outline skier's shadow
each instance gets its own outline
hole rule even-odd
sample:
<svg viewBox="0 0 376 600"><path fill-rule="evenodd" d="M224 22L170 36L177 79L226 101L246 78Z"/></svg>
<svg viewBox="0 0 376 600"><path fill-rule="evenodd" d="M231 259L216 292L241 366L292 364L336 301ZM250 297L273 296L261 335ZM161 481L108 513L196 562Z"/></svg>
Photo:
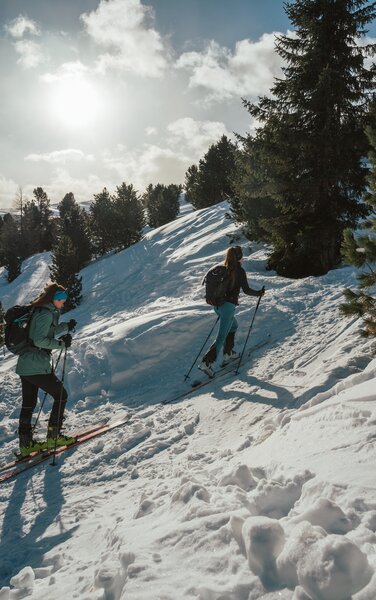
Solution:
<svg viewBox="0 0 376 600"><path fill-rule="evenodd" d="M64 500L60 470L58 465L53 467L45 465L43 492L40 496L41 487L35 492L28 474L18 476L16 480L5 511L0 536L0 586L9 586L9 579L26 566L34 568L47 565L43 560L46 553L57 545L69 539L77 527L66 530L61 520L60 515ZM31 507L26 514L36 518L28 531L28 521L22 516L22 508L26 500ZM54 522L59 529L59 532L49 536L43 535ZM49 564L55 563L52 558Z"/></svg>
<svg viewBox="0 0 376 600"><path fill-rule="evenodd" d="M260 389L254 394L259 397L258 401L264 404L270 404L277 408L290 408L294 406L296 402L296 397L284 386L265 381L254 376L250 375L248 378L251 385L255 385ZM272 397L263 395L263 390L270 393ZM248 398L251 402L255 399Z"/></svg>
<svg viewBox="0 0 376 600"><path fill-rule="evenodd" d="M253 375L248 375L242 374L242 380L246 381L251 387L256 387L256 391L250 393L247 391L237 390L236 394L238 398L243 398L244 401L254 404L268 404L278 409L289 408L293 407L296 402L296 398L289 390L282 386L267 382L258 378ZM228 391L224 389L229 382L223 382L223 386L221 390L216 391L216 395L219 400L231 400L234 395L234 390ZM266 391L266 395L262 393Z"/></svg>

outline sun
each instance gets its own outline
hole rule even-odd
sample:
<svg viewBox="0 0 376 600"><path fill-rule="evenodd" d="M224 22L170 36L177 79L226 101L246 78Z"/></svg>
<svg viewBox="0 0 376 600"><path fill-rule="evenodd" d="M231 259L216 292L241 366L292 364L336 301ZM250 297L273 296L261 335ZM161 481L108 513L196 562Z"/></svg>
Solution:
<svg viewBox="0 0 376 600"><path fill-rule="evenodd" d="M98 90L95 85L85 78L84 77L67 77L55 82L50 99L50 107L53 118L58 119L64 127L75 129L83 128L93 124L100 114L101 108L101 98Z"/></svg>

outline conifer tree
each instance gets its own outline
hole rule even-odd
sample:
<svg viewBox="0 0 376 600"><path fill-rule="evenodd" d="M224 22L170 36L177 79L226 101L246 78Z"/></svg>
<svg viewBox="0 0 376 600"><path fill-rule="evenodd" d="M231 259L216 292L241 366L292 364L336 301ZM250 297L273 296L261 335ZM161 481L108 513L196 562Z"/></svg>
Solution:
<svg viewBox="0 0 376 600"><path fill-rule="evenodd" d="M376 336L376 212L376 102L371 109L371 116L372 122L367 131L372 150L371 150L369 158L372 167L369 178L369 190L364 199L372 207L372 214L362 227L368 231L363 235L355 236L353 232L349 229L345 231L342 246L342 254L344 261L363 270L358 276L358 289L354 291L350 289L344 290L345 302L340 305L340 311L346 316L353 316L362 317L364 324L364 329L360 332L364 337Z"/></svg>
<svg viewBox="0 0 376 600"><path fill-rule="evenodd" d="M9 213L4 216L3 224L1 230L1 245L3 261L3 264L7 270L7 276L8 282L13 281L20 274L21 270L22 258L20 255L20 250L21 244L19 227L12 215Z"/></svg>
<svg viewBox="0 0 376 600"><path fill-rule="evenodd" d="M22 248L21 250L23 259L40 252L40 217L38 209L34 201L26 201L23 207L22 230L22 238L21 242Z"/></svg>
<svg viewBox="0 0 376 600"><path fill-rule="evenodd" d="M116 247L115 231L116 225L116 217L113 200L108 190L105 188L99 193L94 195L94 201L90 207L90 234L95 254L99 255L103 255Z"/></svg>
<svg viewBox="0 0 376 600"><path fill-rule="evenodd" d="M171 184L167 186L160 184L155 185L150 184L142 198L142 200L147 211L147 221L151 228L158 227L174 220L179 213L179 198L182 188L182 186Z"/></svg>
<svg viewBox="0 0 376 600"><path fill-rule="evenodd" d="M50 208L50 201L45 191L41 187L37 187L33 191L34 196L31 201L23 203L22 230L22 243L24 258L39 252L47 251L51 250L56 237L56 231L54 222Z"/></svg>
<svg viewBox="0 0 376 600"><path fill-rule="evenodd" d="M145 219L144 210L141 199L132 184L128 185L124 182L119 186L117 186L113 201L115 214L115 224L114 228L116 243L116 249L119 250L126 248L140 240L142 236L143 229L145 225Z"/></svg>
<svg viewBox="0 0 376 600"><path fill-rule="evenodd" d="M52 263L50 267L51 279L64 286L68 292L68 298L64 306L64 313L76 307L81 302L82 296L82 277L78 276L77 263L77 256L76 249L68 235L62 235L53 250Z"/></svg>
<svg viewBox="0 0 376 600"><path fill-rule="evenodd" d="M80 271L91 259L91 244L88 232L88 218L85 212L75 201L74 194L71 192L64 196L63 200L58 205L59 213L60 217L59 222L59 235L64 235L69 237L75 249L77 262L76 268L73 270L76 272Z"/></svg>
<svg viewBox="0 0 376 600"><path fill-rule="evenodd" d="M367 25L375 17L375 3L364 0L297 0L285 4L287 13L296 30L294 36L277 37L276 50L287 64L283 78L275 81L271 97L262 97L257 104L244 103L249 112L260 124L255 135L246 137L241 157L235 196L243 205L235 204L235 217L248 220L249 228L271 243L273 247L268 266L280 274L293 277L324 274L339 262L342 233L346 227L353 227L359 218L366 215L367 209L360 199L366 185L367 167L363 160L369 149L364 130L367 114L368 96L374 88L375 68L365 68L364 59L374 48L359 43L359 38L365 35Z"/></svg>
<svg viewBox="0 0 376 600"><path fill-rule="evenodd" d="M47 250L51 250L54 242L54 234L51 216L52 216L52 212L50 209L50 200L42 187L38 187L33 190L33 193L40 217L40 239L39 243L40 247L40 251Z"/></svg>
<svg viewBox="0 0 376 600"><path fill-rule="evenodd" d="M17 190L14 204L15 210L19 213L20 217L19 223L20 231L20 256L24 259L31 254L29 254L27 252L25 237L24 232L24 206L25 202L22 188L19 186Z"/></svg>
<svg viewBox="0 0 376 600"><path fill-rule="evenodd" d="M198 167L193 165L187 170L185 178L185 189L189 200L195 209L211 206L229 198L234 195L233 181L235 170L235 159L236 147L224 134L217 143L210 146L207 152L202 159L200 159Z"/></svg>

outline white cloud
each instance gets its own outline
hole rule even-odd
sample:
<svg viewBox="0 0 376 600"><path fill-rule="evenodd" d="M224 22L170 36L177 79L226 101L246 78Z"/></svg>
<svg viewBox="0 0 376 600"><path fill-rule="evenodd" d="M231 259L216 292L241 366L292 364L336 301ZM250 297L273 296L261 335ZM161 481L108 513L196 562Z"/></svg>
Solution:
<svg viewBox="0 0 376 600"><path fill-rule="evenodd" d="M99 56L98 67L99 71L105 71L110 68L114 68L135 73L142 76L155 77L161 77L167 66L167 50L159 33L153 28L147 25L146 18L152 19L152 9L141 4L140 0L101 0L97 9L91 13L80 15L88 33L97 44L107 49L106 53Z"/></svg>
<svg viewBox="0 0 376 600"><path fill-rule="evenodd" d="M186 170L190 163L188 157L183 153L167 147L160 147L156 145L146 145L137 152L133 151L126 151L121 154L114 155L107 153L104 157L104 164L111 170L115 172L118 183L125 181L134 185L140 192L144 191L149 183L159 183L166 184L183 182Z"/></svg>
<svg viewBox="0 0 376 600"><path fill-rule="evenodd" d="M40 45L33 41L32 40L22 39L25 34L29 34L39 36L40 32L38 25L33 21L27 17L20 15L5 27L6 29L11 36L17 39L14 44L14 48L19 56L17 63L28 69L30 68L34 68L46 60L45 53Z"/></svg>
<svg viewBox="0 0 376 600"><path fill-rule="evenodd" d="M156 135L158 132L157 128L152 126L150 126L145 129L145 132L148 137L149 136Z"/></svg>
<svg viewBox="0 0 376 600"><path fill-rule="evenodd" d="M74 177L65 168L56 168L51 175L51 183L44 183L43 188L51 199L52 204L60 202L67 192L73 192L76 200L80 202L93 200L93 194L98 193L105 187L108 187L108 182L103 181L97 174L89 174L85 177Z"/></svg>
<svg viewBox="0 0 376 600"><path fill-rule="evenodd" d="M196 161L204 155L210 145L217 142L223 134L232 137L223 122L211 121L198 121L188 117L176 120L168 125L168 130L170 134L170 142L175 146L181 146L189 149L192 156L192 160Z"/></svg>
<svg viewBox="0 0 376 600"><path fill-rule="evenodd" d="M75 61L63 63L55 73L47 73L40 76L41 80L46 83L54 83L58 81L67 80L71 80L73 81L81 78L83 74L87 73L89 70L80 60Z"/></svg>
<svg viewBox="0 0 376 600"><path fill-rule="evenodd" d="M71 192L74 194L76 200L80 202L93 201L93 194L100 192L105 187L109 187L108 182L101 179L99 175L90 173L85 176L74 176L66 169L62 167L57 167L50 172L47 179L41 183L40 181L28 184L23 189L23 194L26 199L32 197L33 191L36 187L41 185L46 192L51 201L52 206L56 204L62 200L66 193Z"/></svg>
<svg viewBox="0 0 376 600"><path fill-rule="evenodd" d="M6 30L9 32L12 37L17 38L22 38L25 33L29 33L33 35L40 35L40 31L38 25L33 21L27 17L20 15L10 23L10 24L6 26Z"/></svg>
<svg viewBox="0 0 376 600"><path fill-rule="evenodd" d="M204 52L190 52L182 54L176 63L176 68L186 70L190 73L189 88L201 88L207 90L209 94L209 100L216 101L221 101L241 96L250 96L254 97L268 93L273 83L273 78L280 75L283 62L281 58L275 51L274 46L276 33L268 33L262 35L258 41L254 42L247 39L236 42L234 53L212 40ZM294 35L289 31L287 35Z"/></svg>
<svg viewBox="0 0 376 600"><path fill-rule="evenodd" d="M18 184L14 182L14 181L10 179L5 179L7 178L0 173L0 208L6 209L10 209L16 197L16 194L18 190Z"/></svg>
<svg viewBox="0 0 376 600"><path fill-rule="evenodd" d="M25 68L34 68L45 61L46 57L41 46L38 44L30 40L21 40L14 43L16 51L19 56L17 63L21 65Z"/></svg>
<svg viewBox="0 0 376 600"><path fill-rule="evenodd" d="M26 156L24 160L35 162L44 162L52 164L62 163L66 163L69 161L79 161L83 160L88 161L93 161L94 159L93 155L85 155L83 151L76 149L71 148L57 151L53 151L49 153L39 154L33 153Z"/></svg>
<svg viewBox="0 0 376 600"><path fill-rule="evenodd" d="M167 136L161 140L161 145L151 144L146 144L136 152L133 148L129 150L123 146L118 146L116 154L108 152L103 154L103 163L107 168L115 173L118 181L126 181L133 184L141 193L149 183L178 184L184 182L185 173L190 165L197 162L203 155L211 144L217 142L223 134L230 136L222 122L198 121L188 117L174 121L167 126Z"/></svg>

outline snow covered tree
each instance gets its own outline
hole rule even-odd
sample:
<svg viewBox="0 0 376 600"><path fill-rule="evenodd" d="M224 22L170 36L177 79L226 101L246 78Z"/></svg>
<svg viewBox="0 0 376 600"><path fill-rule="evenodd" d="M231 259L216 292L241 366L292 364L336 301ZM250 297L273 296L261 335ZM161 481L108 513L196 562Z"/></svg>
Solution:
<svg viewBox="0 0 376 600"><path fill-rule="evenodd" d="M233 179L235 172L235 158L236 146L224 134L217 143L212 145L202 159L200 159L198 167L195 164L188 168L185 177L185 189L189 200L195 209L211 206L229 198L234 195L233 183Z"/></svg>
<svg viewBox="0 0 376 600"><path fill-rule="evenodd" d="M142 200L147 211L147 221L151 228L158 227L174 220L179 213L179 198L182 188L182 186L171 184L167 186L160 184L155 185L150 184L142 198Z"/></svg>
<svg viewBox="0 0 376 600"><path fill-rule="evenodd" d="M342 254L344 261L364 270L358 276L358 289L354 291L350 289L344 290L345 302L341 304L340 309L345 316L357 316L362 318L364 322L364 328L361 332L364 337L376 336L376 103L372 105L371 114L373 122L367 131L372 149L369 158L372 167L369 178L369 190L364 199L372 207L372 213L370 217L363 225L363 229L367 230L366 234L355 237L354 233L349 229L345 231L342 246Z"/></svg>
<svg viewBox="0 0 376 600"><path fill-rule="evenodd" d="M364 129L367 121L369 98L375 84L375 67L366 68L364 58L373 52L375 47L358 42L366 33L366 26L375 16L375 3L364 0L297 0L285 4L287 14L295 27L295 34L277 37L276 51L285 60L284 77L276 80L271 90L271 97L261 97L257 104L243 101L250 115L260 123L255 135L243 138L244 146L239 158L240 164L236 185L235 217L246 220L249 229L273 245L268 265L282 275L296 277L324 274L339 262L342 233L348 227L354 227L359 218L367 215L367 209L360 197L365 191L368 168L364 160L369 147Z"/></svg>
<svg viewBox="0 0 376 600"><path fill-rule="evenodd" d="M80 302L82 298L82 277L78 276L77 261L77 253L76 248L72 242L71 238L67 235L62 235L53 250L52 263L50 267L51 279L64 286L68 292L68 298L64 306L64 313L76 307Z"/></svg>

